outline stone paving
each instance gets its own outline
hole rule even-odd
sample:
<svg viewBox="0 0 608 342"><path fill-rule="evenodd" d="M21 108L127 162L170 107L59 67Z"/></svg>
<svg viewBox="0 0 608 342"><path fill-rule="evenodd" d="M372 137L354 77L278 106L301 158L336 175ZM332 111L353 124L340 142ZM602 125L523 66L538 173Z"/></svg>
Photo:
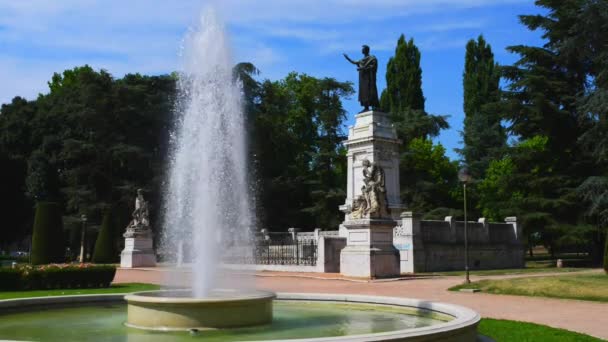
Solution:
<svg viewBox="0 0 608 342"><path fill-rule="evenodd" d="M402 278L398 280L387 280L365 281L353 279L346 279L337 274L260 272L258 272L252 277L257 288L280 292L340 293L351 294L362 294L382 296L409 297L432 301L439 301L467 306L475 310L485 317L531 322L588 334L603 339L608 339L608 303L575 300L488 294L482 293L466 293L447 291L449 287L460 284L464 278L458 276L440 277L422 277ZM162 283L165 278L178 279L168 268L152 268L150 269L119 269L115 279L115 283L130 282ZM557 275L557 274L528 274L501 276L472 276L471 280ZM178 271L183 274L182 279L189 277L188 271ZM577 276L575 273L559 273L559 275Z"/></svg>

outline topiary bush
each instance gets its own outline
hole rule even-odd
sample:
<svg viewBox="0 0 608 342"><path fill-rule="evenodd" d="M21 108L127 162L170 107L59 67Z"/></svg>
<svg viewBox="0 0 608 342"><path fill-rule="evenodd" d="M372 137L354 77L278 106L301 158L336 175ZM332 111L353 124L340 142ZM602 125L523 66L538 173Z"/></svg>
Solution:
<svg viewBox="0 0 608 342"><path fill-rule="evenodd" d="M42 264L46 264L56 262L63 262L64 256L63 221L62 223L61 207L59 203L51 202L39 202L36 206L36 210L34 222L31 253L31 263L35 265Z"/></svg>
<svg viewBox="0 0 608 342"><path fill-rule="evenodd" d="M82 264L78 265L52 264L51 265L35 266L26 265L15 268L0 268L0 290L10 291L23 290L58 289L67 288L88 288L109 287L115 275L116 269L115 265L100 265Z"/></svg>
<svg viewBox="0 0 608 342"><path fill-rule="evenodd" d="M108 209L104 214L100 231L95 244L92 260L95 263L113 263L117 261L118 253L116 250L114 240L114 231L115 233L113 217L111 210Z"/></svg>
<svg viewBox="0 0 608 342"><path fill-rule="evenodd" d="M604 248L604 272L605 270L607 275L608 273L608 232L606 232L606 242Z"/></svg>

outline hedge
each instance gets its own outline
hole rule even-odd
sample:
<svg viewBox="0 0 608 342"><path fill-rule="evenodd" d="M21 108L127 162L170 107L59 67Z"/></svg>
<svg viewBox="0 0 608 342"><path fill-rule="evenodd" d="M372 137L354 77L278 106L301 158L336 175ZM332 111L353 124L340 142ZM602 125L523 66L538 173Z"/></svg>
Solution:
<svg viewBox="0 0 608 342"><path fill-rule="evenodd" d="M104 214L100 231L95 244L92 260L95 263L112 263L118 260L118 252L116 251L114 237L114 228L112 212L109 208Z"/></svg>
<svg viewBox="0 0 608 342"><path fill-rule="evenodd" d="M116 270L116 266L112 265L92 265L88 264L74 265L69 265L51 264L53 265L35 266L26 265L13 268L0 268L0 290L37 290L50 289L73 288L88 288L109 287L114 277Z"/></svg>
<svg viewBox="0 0 608 342"><path fill-rule="evenodd" d="M31 264L47 264L55 262L63 262L65 257L64 251L63 226L61 212L61 207L59 203L49 202L37 202L33 231L31 257Z"/></svg>

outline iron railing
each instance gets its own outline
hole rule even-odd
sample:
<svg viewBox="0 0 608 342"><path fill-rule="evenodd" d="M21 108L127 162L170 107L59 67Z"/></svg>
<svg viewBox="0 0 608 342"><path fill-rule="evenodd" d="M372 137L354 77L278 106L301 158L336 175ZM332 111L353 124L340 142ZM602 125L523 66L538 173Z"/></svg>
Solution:
<svg viewBox="0 0 608 342"><path fill-rule="evenodd" d="M225 258L227 263L246 264L277 265L292 265L315 266L317 259L317 240L296 240L285 238L277 239L257 239L251 254L247 255L235 255Z"/></svg>

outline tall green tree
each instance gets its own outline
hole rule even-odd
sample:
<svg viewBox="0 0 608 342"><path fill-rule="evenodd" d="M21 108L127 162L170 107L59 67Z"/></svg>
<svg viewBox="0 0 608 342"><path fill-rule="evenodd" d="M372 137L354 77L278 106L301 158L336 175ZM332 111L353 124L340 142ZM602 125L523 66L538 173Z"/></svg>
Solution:
<svg viewBox="0 0 608 342"><path fill-rule="evenodd" d="M394 56L388 60L386 72L386 89L381 93L380 105L382 110L391 114L399 137L403 141L404 151L410 141L416 138L430 138L438 135L441 129L449 128L444 116L432 115L425 112L425 100L422 88L422 70L420 66L421 54L413 39L406 41L405 36L401 35L398 40Z"/></svg>
<svg viewBox="0 0 608 342"><path fill-rule="evenodd" d="M565 47L580 44L573 36L581 11L588 5L597 1L581 0L564 2L548 0L537 0L536 4L544 8L547 14L520 16L520 21L531 30L540 30L545 43L541 46L516 45L508 47L508 50L519 55L519 59L514 65L501 68L509 86L502 92L503 103L499 107L504 119L509 122L509 130L520 142L507 153L514 163L515 177L510 190L521 196L513 206L528 233L538 232L544 242L553 251L582 236L590 236L589 225L585 222L577 188L595 166L588 151L581 147L580 139L592 124L589 119L579 115L579 97L589 91L590 70L585 53L581 54L574 53L577 48L571 49Z"/></svg>
<svg viewBox="0 0 608 342"><path fill-rule="evenodd" d="M476 41L471 39L466 45L465 68L463 75L464 109L465 114L463 135L464 145L460 152L474 177L478 179L482 177L491 159L500 159L500 154L506 146L506 136L505 131L501 124L501 117L499 112L488 106L499 101L499 92L500 70L494 60L494 56L490 46L480 34Z"/></svg>
<svg viewBox="0 0 608 342"><path fill-rule="evenodd" d="M390 113L399 138L402 142L400 154L400 172L401 196L408 206L422 210L432 210L431 205L426 197L421 195L417 187L425 183L425 191L435 187L438 193L443 184L427 184L424 180L432 178L429 171L417 169L412 162L412 158L421 158L420 149L422 142L417 141L415 146L410 145L418 139L429 139L438 135L441 130L449 127L445 117L430 114L425 111L425 100L422 88L422 70L420 66L421 53L411 38L408 42L403 34L398 39L394 56L388 60L386 74L386 89L382 92L380 103L382 110ZM451 205L442 198L435 201L435 206L442 207ZM430 157L431 152L428 148L423 150L429 153L423 158ZM413 178L412 175L417 175L418 179ZM444 152L442 146L440 150Z"/></svg>
<svg viewBox="0 0 608 342"><path fill-rule="evenodd" d="M425 102L422 89L422 71L420 65L421 54L414 42L413 37L407 42L403 33L398 40L394 56L390 58L387 64L386 77L386 89L382 92L380 102L382 110L392 113L398 113L407 110L424 110Z"/></svg>

